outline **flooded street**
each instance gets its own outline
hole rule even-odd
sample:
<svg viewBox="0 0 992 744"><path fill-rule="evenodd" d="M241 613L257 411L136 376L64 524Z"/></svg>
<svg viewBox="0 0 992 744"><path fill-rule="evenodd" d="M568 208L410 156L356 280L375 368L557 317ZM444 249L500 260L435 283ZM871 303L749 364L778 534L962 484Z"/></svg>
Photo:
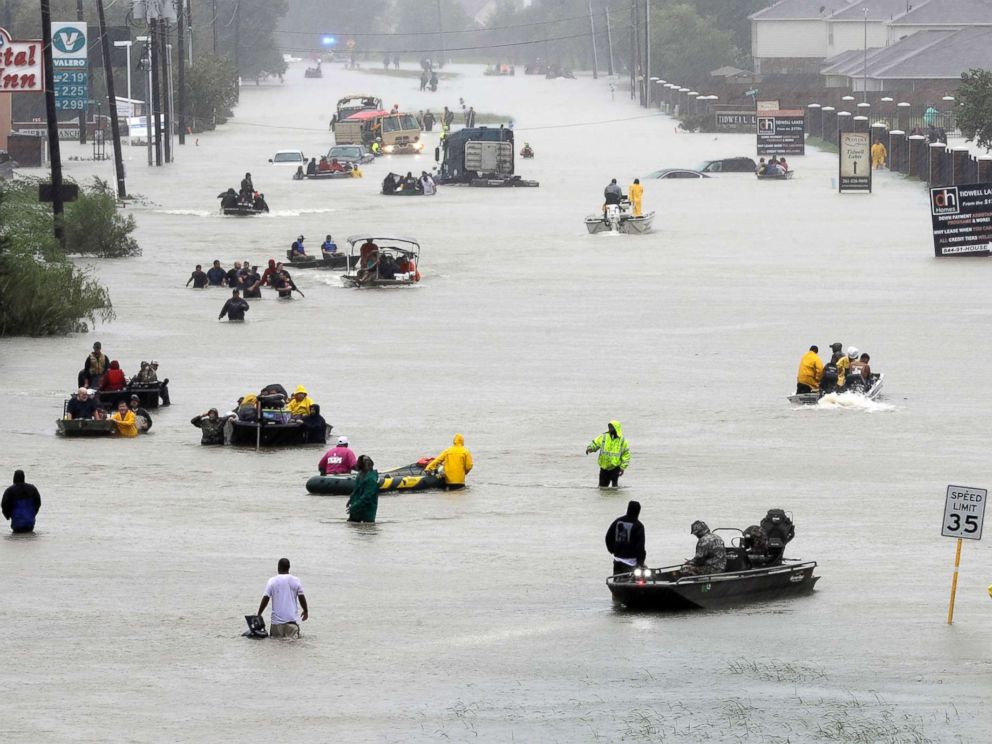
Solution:
<svg viewBox="0 0 992 744"><path fill-rule="evenodd" d="M992 313L987 260L934 260L924 186L882 172L871 196L835 193L836 155L814 152L791 159L795 180L763 183L748 174L645 182L645 209L657 211L653 234L587 236L582 219L601 205L604 185L711 158L754 154L754 136L676 133L673 120L639 108L604 80L483 77L481 66L455 66L437 93L418 93L418 81L325 65L323 79L306 79L298 62L281 85L244 86L236 117L217 131L190 137L170 167L148 169L143 148L124 148L142 257L88 262L110 289L118 319L75 338L0 339L0 374L11 400L1 436L5 476L20 466L43 494L36 536L0 539L4 592L3 739L9 742L230 742L281 737L347 742L483 741L978 742L990 731L992 541L965 544L954 626L945 625L954 543L939 534L948 483L989 487L987 443L992 404L980 381ZM431 199L388 199L377 192L385 173L430 170L437 130L422 156L388 156L364 168L364 179L298 182L266 160L282 148L320 154L333 142L327 126L338 97L367 92L411 111L465 105L514 118L517 148L530 141L537 158L517 161L518 174L541 181L538 189L441 188ZM776 506L793 513L797 534L786 555L820 562L813 596L731 611L641 616L615 608L604 582L611 566L602 535L630 498L642 502L649 565L670 565L692 555L691 521L744 529ZM346 524L343 498L307 495L304 487L323 451L320 447L261 452L202 446L189 418L273 382L305 385L329 422L382 470L437 453L462 431L477 463L464 492L380 496L378 525ZM279 260L300 232L313 253L328 232L338 240L362 232L414 236L423 245L419 286L391 291L344 289L336 272L295 270L305 300L254 300L244 325L215 320L229 291L184 288L196 263ZM152 357L170 382L173 405L153 413L152 433L134 440L60 440L54 423L95 340L130 374ZM799 357L815 342L823 355L834 340L859 347L886 376L886 395L875 404L789 407ZM253 642L238 636L284 554L305 588L312 612L298 643ZM621 420L633 457L618 493L596 489L596 462L583 449L614 418ZM273 213L243 221L219 216L217 194L238 183L248 170ZM113 178L112 162L70 162L68 176ZM90 149L68 143L62 156L88 156Z"/></svg>

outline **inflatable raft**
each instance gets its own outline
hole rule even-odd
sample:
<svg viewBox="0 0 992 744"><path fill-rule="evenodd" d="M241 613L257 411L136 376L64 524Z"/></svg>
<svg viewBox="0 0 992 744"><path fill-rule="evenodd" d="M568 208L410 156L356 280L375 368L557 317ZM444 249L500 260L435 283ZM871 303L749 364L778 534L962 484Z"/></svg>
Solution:
<svg viewBox="0 0 992 744"><path fill-rule="evenodd" d="M379 473L379 492L402 491L417 491L431 489L441 489L445 487L444 477L435 473L427 474L423 468L430 462L430 458L424 458L416 463L385 471ZM323 495L350 495L354 487L356 475L352 474L346 475L316 475L307 480L306 487L309 493Z"/></svg>

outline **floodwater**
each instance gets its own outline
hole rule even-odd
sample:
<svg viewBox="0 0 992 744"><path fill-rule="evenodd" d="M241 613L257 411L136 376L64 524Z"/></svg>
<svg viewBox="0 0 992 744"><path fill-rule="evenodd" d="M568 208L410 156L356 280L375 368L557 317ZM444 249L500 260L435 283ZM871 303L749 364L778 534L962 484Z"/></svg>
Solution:
<svg viewBox="0 0 992 744"><path fill-rule="evenodd" d="M297 63L281 85L245 86L235 120L180 149L174 166L149 170L143 149L128 150L129 189L148 201L134 210L143 257L90 263L112 292L118 319L86 336L0 341L0 376L9 395L2 445L4 471L22 466L45 498L36 536L0 539L4 635L0 714L5 742L228 742L285 737L347 742L484 741L908 742L985 740L990 726L991 542L965 544L954 626L945 624L954 542L939 535L945 485L988 486L987 443L992 404L982 380L992 309L988 260L934 260L923 187L882 173L871 196L834 193L835 156L813 152L791 160L798 176L792 182L760 183L748 175L646 183L646 206L658 212L653 235L587 236L581 219L599 205L605 183L708 158L754 153L750 135L676 134L671 119L647 114L601 79L484 78L479 67L464 67L435 94L417 92L417 81L326 67L323 80L305 80ZM538 156L517 166L541 188L508 190L445 188L433 199L387 199L376 192L385 172L428 169L433 155L389 158L366 167L362 181L298 182L266 160L278 149L323 150L335 100L365 90L408 109L455 107L460 96L481 112L507 113ZM691 520L744 528L775 506L792 511L798 533L787 554L818 561L821 580L813 597L727 612L638 616L615 609L603 581L610 568L602 533L631 497L642 502L650 564L667 565L692 554ZM345 524L343 498L308 496L303 486L320 456L319 448L265 453L201 447L190 417L271 382L307 386L331 423L385 468L438 451L460 430L477 460L468 491L381 497L377 526ZM396 291L344 290L331 272L294 272L306 299L255 301L243 325L215 321L226 293L183 288L195 262L277 259L301 231L314 251L327 231L339 238L365 231L414 235L423 245L420 286ZM55 420L89 346L97 339L128 373L153 356L171 382L174 406L154 414L153 434L131 441L65 441L54 436ZM862 347L887 377L886 397L873 407L837 403L798 411L787 404L799 358L809 344ZM280 556L289 556L313 609L299 642L251 642L239 636ZM583 448L614 417L622 420L634 457L619 493L595 489L596 464ZM251 221L220 218L215 197L247 172L266 195L274 213ZM69 162L69 175L113 177L109 163ZM89 150L68 144L66 157Z"/></svg>

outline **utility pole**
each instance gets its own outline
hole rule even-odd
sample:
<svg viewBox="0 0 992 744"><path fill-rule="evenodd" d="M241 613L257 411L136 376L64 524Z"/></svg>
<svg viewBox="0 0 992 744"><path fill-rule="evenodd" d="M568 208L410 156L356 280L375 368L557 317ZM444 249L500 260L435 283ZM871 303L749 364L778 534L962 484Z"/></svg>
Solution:
<svg viewBox="0 0 992 744"><path fill-rule="evenodd" d="M635 85L640 94L642 106L643 104L643 87L637 83L637 74L640 66L641 58L640 18L637 5L637 0L632 0L631 17L631 42L630 46L631 50L631 99L634 98Z"/></svg>
<svg viewBox="0 0 992 744"><path fill-rule="evenodd" d="M441 0L437 0L436 4L437 12L438 32L440 45L441 55L439 66L439 68L443 68L445 62L446 54L443 28L443 24Z"/></svg>
<svg viewBox="0 0 992 744"><path fill-rule="evenodd" d="M609 8L607 5L604 9L608 45L609 61L608 73L611 78L615 74L614 64L612 38L611 25L609 12Z"/></svg>
<svg viewBox="0 0 992 744"><path fill-rule="evenodd" d="M863 8L864 16L864 52L863 75L863 102L867 102L867 81L868 59L868 19L869 9L866 7Z"/></svg>
<svg viewBox="0 0 992 744"><path fill-rule="evenodd" d="M217 0L211 0L212 4L212 19L211 23L212 35L212 51L214 56L217 56L218 52L217 31Z"/></svg>
<svg viewBox="0 0 992 744"><path fill-rule="evenodd" d="M160 45L159 49L162 72L161 85L162 83L163 117L164 162L169 163L173 161L172 148L173 124L171 88L172 65L169 50L169 19L162 17L158 24L159 29Z"/></svg>
<svg viewBox="0 0 992 744"><path fill-rule="evenodd" d="M87 140L86 125L87 121L88 103L87 101L79 114L79 144L86 144ZM76 0L76 9L77 21L84 22L83 4L83 0ZM87 70L88 68L88 53L87 55ZM88 37L88 33L83 35Z"/></svg>
<svg viewBox="0 0 992 744"><path fill-rule="evenodd" d="M644 37L645 61L643 71L644 107L650 107L651 101L650 81L651 69L650 38L650 0L644 0L645 5L644 12Z"/></svg>
<svg viewBox="0 0 992 744"><path fill-rule="evenodd" d="M240 60L240 0L238 0L235 5L234 20L234 61L236 72L236 98L240 98L240 83L241 79Z"/></svg>
<svg viewBox="0 0 992 744"><path fill-rule="evenodd" d="M159 34L159 20L152 18L148 20L149 32L149 40L151 51L152 85L152 112L155 159L156 166L162 166L161 117L161 89L160 76L161 54Z"/></svg>
<svg viewBox="0 0 992 744"><path fill-rule="evenodd" d="M593 78L598 80L598 63L596 41L596 34L592 9L592 0L588 0L588 9L592 48L593 70Z"/></svg>
<svg viewBox="0 0 992 744"><path fill-rule="evenodd" d="M187 19L185 10L186 0L177 0L177 42L178 64L179 108L178 120L179 138L179 145L185 145L186 117L185 74L186 59L185 48L185 30Z"/></svg>
<svg viewBox="0 0 992 744"><path fill-rule="evenodd" d="M52 184L52 206L54 226L54 235L61 247L65 249L65 241L63 220L64 208L62 188L63 188L60 147L53 80L54 76L54 69L52 51L52 34L50 0L40 0L45 81L45 97L48 139Z"/></svg>
<svg viewBox="0 0 992 744"><path fill-rule="evenodd" d="M120 138L120 131L117 112L116 98L109 39L107 35L103 0L96 0L100 32L101 45L105 77L109 103L109 111L111 122L111 130L114 152L118 196L121 200L127 196Z"/></svg>

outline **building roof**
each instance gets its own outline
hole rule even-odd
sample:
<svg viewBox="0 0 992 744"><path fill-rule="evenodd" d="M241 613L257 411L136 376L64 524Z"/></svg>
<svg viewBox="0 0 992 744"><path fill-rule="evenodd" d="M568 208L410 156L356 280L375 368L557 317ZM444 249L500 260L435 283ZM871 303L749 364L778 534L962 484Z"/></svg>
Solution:
<svg viewBox="0 0 992 744"><path fill-rule="evenodd" d="M748 16L750 20L770 21L775 20L815 20L825 18L838 11L847 7L853 0L780 0L773 5Z"/></svg>
<svg viewBox="0 0 992 744"><path fill-rule="evenodd" d="M867 76L872 79L891 80L958 80L962 73L974 68L992 69L992 26L953 30L930 30L918 32L890 46L867 49ZM850 50L827 60L820 74L860 78L865 72L865 54L863 50Z"/></svg>
<svg viewBox="0 0 992 744"><path fill-rule="evenodd" d="M893 19L892 25L948 25L952 26L971 25L992 25L992 0L926 0Z"/></svg>
<svg viewBox="0 0 992 744"><path fill-rule="evenodd" d="M844 22L864 22L864 9L868 8L868 20L877 22L890 20L905 13L912 0L862 0L850 4L830 15L828 20Z"/></svg>

